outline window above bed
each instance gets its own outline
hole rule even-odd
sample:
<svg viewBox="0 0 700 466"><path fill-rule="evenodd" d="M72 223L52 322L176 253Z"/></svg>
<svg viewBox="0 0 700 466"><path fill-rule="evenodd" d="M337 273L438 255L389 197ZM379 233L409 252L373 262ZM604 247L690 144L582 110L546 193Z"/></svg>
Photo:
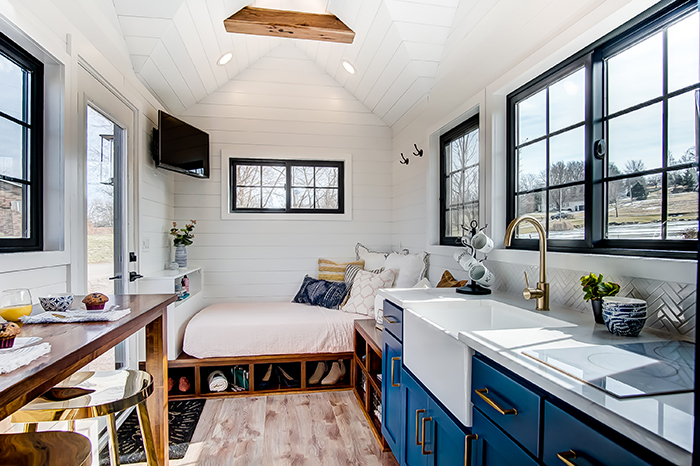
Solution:
<svg viewBox="0 0 700 466"><path fill-rule="evenodd" d="M229 212L256 213L343 214L345 210L345 161L309 160L300 160L244 159L230 158L229 163L230 197Z"/></svg>

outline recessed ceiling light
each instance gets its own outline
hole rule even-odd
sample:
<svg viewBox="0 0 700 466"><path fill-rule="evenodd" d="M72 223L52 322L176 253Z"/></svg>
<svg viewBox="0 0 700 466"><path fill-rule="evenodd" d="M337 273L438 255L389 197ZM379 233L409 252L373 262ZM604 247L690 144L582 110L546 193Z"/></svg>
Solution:
<svg viewBox="0 0 700 466"><path fill-rule="evenodd" d="M233 54L230 52L226 52L217 60L217 64L221 66L225 65L226 64L233 58Z"/></svg>
<svg viewBox="0 0 700 466"><path fill-rule="evenodd" d="M355 74L356 70L354 66L348 60L344 59L342 60L342 64L344 68L347 72L351 74Z"/></svg>

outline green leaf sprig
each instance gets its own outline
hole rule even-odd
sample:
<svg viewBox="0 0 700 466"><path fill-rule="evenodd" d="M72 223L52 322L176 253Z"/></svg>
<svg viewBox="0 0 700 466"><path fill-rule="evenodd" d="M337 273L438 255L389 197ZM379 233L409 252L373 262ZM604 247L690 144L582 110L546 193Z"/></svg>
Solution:
<svg viewBox="0 0 700 466"><path fill-rule="evenodd" d="M584 298L587 302L592 299L600 299L606 296L614 296L618 294L620 290L620 285L612 282L603 282L603 275L599 274L597 275L592 272L591 273L580 278L584 293Z"/></svg>

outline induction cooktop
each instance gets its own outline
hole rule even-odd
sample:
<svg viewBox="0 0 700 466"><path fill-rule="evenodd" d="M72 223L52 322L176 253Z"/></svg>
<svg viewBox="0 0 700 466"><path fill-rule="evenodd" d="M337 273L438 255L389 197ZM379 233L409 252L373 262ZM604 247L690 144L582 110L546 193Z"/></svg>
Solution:
<svg viewBox="0 0 700 466"><path fill-rule="evenodd" d="M694 391L695 344L683 341L655 341L657 342L581 346L566 348L559 348L524 350L523 354L549 367L603 391L617 398L629 398L690 392Z"/></svg>

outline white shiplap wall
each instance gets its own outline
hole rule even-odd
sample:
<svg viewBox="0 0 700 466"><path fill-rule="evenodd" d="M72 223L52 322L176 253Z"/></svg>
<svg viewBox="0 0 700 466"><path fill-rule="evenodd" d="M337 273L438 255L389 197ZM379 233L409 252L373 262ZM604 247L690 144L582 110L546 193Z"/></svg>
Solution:
<svg viewBox="0 0 700 466"><path fill-rule="evenodd" d="M204 268L204 292L207 303L226 301L290 300L297 290L305 274L315 275L318 257L352 258L357 241L372 247L389 248L391 243L391 130L299 49L293 46L280 45L219 89L183 113L180 118L209 133L211 142L211 178L205 181L175 174L175 218L181 225L190 219L197 219L194 244L188 248L189 264ZM352 155L353 205L352 220L344 221L322 215L319 220L271 219L221 220L221 155L222 150L227 156L239 157L305 155L310 154L327 157Z"/></svg>
<svg viewBox="0 0 700 466"><path fill-rule="evenodd" d="M140 119L140 130L143 143L139 164L139 201L140 255L139 259L140 267L140 273L144 275L162 270L169 265L171 258L170 238L166 233L171 228L174 217L174 181L175 175L171 172L156 169L152 156L153 129L158 127L157 110L154 106L149 106Z"/></svg>

